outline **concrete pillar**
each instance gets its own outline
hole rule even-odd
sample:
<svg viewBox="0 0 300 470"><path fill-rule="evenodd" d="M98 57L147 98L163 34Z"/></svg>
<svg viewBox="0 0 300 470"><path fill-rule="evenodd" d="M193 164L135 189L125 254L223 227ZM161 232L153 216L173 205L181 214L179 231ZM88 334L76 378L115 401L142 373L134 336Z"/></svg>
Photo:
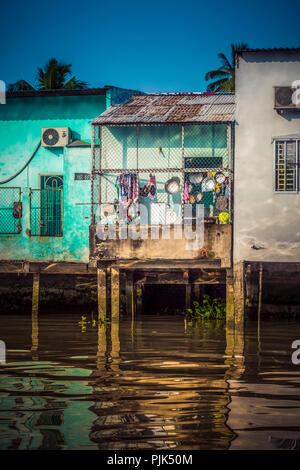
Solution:
<svg viewBox="0 0 300 470"><path fill-rule="evenodd" d="M235 264L234 265L233 271L234 277L234 304L235 326L235 330L242 332L244 329L244 317L245 303L244 270L244 262L240 262Z"/></svg>
<svg viewBox="0 0 300 470"><path fill-rule="evenodd" d="M119 322L119 318L120 296L120 274L118 269L112 268L111 271L111 321L114 322Z"/></svg>
<svg viewBox="0 0 300 470"><path fill-rule="evenodd" d="M107 309L106 304L107 306L106 285L106 277L107 279L106 269L99 269L98 267L97 272L97 283L98 305L98 321L102 321L105 316L106 318Z"/></svg>
<svg viewBox="0 0 300 470"><path fill-rule="evenodd" d="M233 330L234 328L235 321L234 294L234 280L233 271L230 267L230 269L226 269L226 329L229 330Z"/></svg>

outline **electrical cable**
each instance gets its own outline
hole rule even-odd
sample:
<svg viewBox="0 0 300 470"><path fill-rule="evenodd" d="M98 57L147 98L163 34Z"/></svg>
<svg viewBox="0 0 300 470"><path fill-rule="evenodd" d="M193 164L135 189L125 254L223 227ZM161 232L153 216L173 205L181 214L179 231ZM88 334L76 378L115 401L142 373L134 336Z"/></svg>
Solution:
<svg viewBox="0 0 300 470"><path fill-rule="evenodd" d="M40 140L37 146L28 160L19 171L12 176L3 181L0 181L0 184L4 184L12 180L18 176L29 164L36 154L38 150L41 145L41 140Z"/></svg>

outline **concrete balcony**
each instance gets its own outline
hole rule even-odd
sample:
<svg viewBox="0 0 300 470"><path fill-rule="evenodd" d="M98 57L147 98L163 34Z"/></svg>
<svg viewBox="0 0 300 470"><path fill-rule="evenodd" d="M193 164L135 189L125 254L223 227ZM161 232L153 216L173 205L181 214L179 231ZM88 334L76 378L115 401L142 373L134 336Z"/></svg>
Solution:
<svg viewBox="0 0 300 470"><path fill-rule="evenodd" d="M157 268L160 265L165 268L170 267L189 267L193 268L209 266L213 266L221 268L231 268L232 232L232 224L227 224L205 223L202 239L198 241L187 239L182 230L182 239L175 239L178 234L177 229L171 226L169 233L161 226L140 226L141 237L134 239L129 237L124 240L117 226L114 239L108 238L104 240L102 236L97 236L97 225L90 225L90 262L100 265L111 262L117 264L121 267L125 267L132 263L137 266L146 264Z"/></svg>

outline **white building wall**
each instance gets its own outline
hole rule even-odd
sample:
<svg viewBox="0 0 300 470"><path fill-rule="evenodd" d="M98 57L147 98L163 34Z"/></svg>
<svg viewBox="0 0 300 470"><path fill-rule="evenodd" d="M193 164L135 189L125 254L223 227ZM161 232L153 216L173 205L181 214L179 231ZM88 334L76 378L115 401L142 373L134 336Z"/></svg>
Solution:
<svg viewBox="0 0 300 470"><path fill-rule="evenodd" d="M274 109L274 86L290 86L294 80L300 80L300 52L245 52L239 59L236 71L236 100L237 104L235 138L234 205L234 262L246 260L255 261L300 262L300 194L274 193L274 163L272 137L293 134L300 134L300 111L290 111L282 115L278 114Z"/></svg>

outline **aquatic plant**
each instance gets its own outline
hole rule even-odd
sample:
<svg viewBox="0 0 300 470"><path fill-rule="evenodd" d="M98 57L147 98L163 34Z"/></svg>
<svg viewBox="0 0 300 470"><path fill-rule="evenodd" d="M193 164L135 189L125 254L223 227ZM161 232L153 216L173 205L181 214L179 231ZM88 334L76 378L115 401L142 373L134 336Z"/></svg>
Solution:
<svg viewBox="0 0 300 470"><path fill-rule="evenodd" d="M205 319L225 319L226 313L226 303L219 298L215 298L211 299L209 295L205 294L203 296L202 305L197 300L193 302L194 309L187 309L188 316L192 321L196 320Z"/></svg>

